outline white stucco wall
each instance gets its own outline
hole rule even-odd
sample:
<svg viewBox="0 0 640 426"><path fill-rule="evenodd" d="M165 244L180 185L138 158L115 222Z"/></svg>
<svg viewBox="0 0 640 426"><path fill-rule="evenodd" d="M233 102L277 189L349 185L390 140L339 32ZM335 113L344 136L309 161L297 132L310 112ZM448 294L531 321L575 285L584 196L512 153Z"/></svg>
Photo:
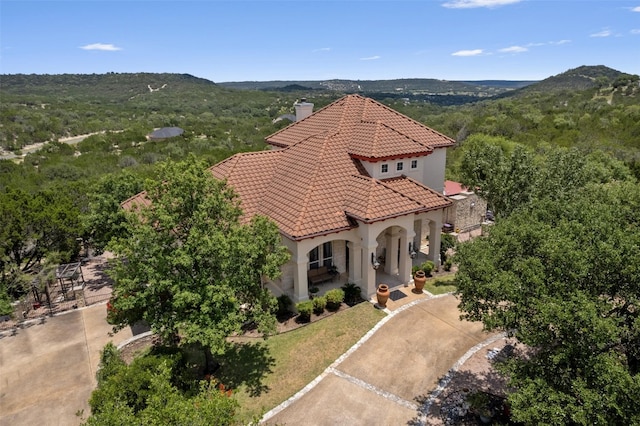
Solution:
<svg viewBox="0 0 640 426"><path fill-rule="evenodd" d="M423 158L424 163L424 167L422 167L423 174L420 180L426 186L441 193L444 191L445 170L446 164L446 148L437 148L429 155Z"/></svg>
<svg viewBox="0 0 640 426"><path fill-rule="evenodd" d="M410 158L405 158L393 160L375 162L360 161L365 168L370 176L376 179L386 179L405 175L421 182L422 181L424 162L424 157L414 157ZM384 164L388 165L388 173L382 173L382 165ZM412 160L417 160L417 167L414 169L411 168L411 164ZM397 163L403 163L403 169L400 171L397 170Z"/></svg>

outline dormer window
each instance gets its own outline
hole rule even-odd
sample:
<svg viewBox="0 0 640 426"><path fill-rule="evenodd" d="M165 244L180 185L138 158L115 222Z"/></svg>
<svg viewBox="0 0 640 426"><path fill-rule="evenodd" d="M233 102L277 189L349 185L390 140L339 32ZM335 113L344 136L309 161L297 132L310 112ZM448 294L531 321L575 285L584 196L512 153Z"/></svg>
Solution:
<svg viewBox="0 0 640 426"><path fill-rule="evenodd" d="M388 171L388 164L382 164L381 167L381 173L387 173Z"/></svg>
<svg viewBox="0 0 640 426"><path fill-rule="evenodd" d="M416 159L412 160L411 161L411 169L417 169L418 165L418 160L414 160Z"/></svg>
<svg viewBox="0 0 640 426"><path fill-rule="evenodd" d="M398 162L396 165L396 170L398 171L402 171L404 167L404 163L402 162Z"/></svg>

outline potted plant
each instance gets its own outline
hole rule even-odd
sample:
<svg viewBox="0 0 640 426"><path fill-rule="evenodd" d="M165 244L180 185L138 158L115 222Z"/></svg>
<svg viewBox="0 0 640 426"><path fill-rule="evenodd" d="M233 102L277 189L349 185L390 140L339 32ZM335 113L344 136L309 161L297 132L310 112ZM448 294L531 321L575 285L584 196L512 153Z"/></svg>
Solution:
<svg viewBox="0 0 640 426"><path fill-rule="evenodd" d="M310 298L312 299L316 297L319 291L319 289L317 286L313 286L309 288Z"/></svg>

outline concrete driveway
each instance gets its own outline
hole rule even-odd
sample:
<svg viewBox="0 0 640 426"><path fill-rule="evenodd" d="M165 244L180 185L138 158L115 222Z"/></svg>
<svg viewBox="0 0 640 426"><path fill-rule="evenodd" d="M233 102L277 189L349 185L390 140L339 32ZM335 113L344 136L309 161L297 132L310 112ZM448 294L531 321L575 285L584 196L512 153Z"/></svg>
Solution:
<svg viewBox="0 0 640 426"><path fill-rule="evenodd" d="M18 330L17 336L4 336L0 341L0 424L16 426L27 425L76 425L82 423L76 412L83 409L86 417L89 411L88 400L96 384L95 373L99 362L100 352L107 342L113 341L116 345L132 336L130 329L125 329L110 337L111 327L106 321L106 305L102 304L45 319L44 325L34 321L30 327Z"/></svg>
<svg viewBox="0 0 640 426"><path fill-rule="evenodd" d="M384 425L419 424L425 422L423 401L437 386L440 379L472 348L491 337L482 331L482 324L459 321L458 301L453 295L416 301L391 315L361 343L336 362L314 383L288 401L265 415L263 421L267 424L290 425Z"/></svg>

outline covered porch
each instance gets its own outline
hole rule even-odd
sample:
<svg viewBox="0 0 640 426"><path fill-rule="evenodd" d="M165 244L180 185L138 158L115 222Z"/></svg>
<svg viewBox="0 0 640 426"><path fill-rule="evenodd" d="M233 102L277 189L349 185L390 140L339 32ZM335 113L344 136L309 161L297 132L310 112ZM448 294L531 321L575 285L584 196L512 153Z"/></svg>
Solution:
<svg viewBox="0 0 640 426"><path fill-rule="evenodd" d="M309 299L316 295L320 296L332 289L341 287L348 283L352 283L360 287L362 297L366 299L375 294L378 285L383 283L393 287L410 285L412 281L411 268L430 260L439 267L439 255L441 224L441 211L410 215L370 224L362 224L357 228L342 232L299 241L283 239L291 253L291 259L283 268L282 277L266 284L276 295L287 294L296 303ZM427 224L428 235L423 233L423 223Z"/></svg>

